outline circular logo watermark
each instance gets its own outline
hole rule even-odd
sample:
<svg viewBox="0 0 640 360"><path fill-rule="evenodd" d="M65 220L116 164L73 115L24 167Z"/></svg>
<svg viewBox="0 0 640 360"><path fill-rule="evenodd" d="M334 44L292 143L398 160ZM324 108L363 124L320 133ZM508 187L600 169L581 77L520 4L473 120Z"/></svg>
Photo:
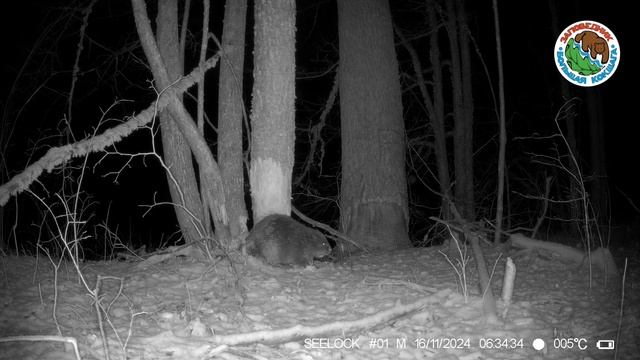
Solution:
<svg viewBox="0 0 640 360"><path fill-rule="evenodd" d="M618 42L612 31L602 24L594 21L583 20L573 23L564 29L556 41L554 52L554 57L557 68L564 78L575 85L586 87L596 86L608 80L616 70L620 61L620 50Z"/></svg>

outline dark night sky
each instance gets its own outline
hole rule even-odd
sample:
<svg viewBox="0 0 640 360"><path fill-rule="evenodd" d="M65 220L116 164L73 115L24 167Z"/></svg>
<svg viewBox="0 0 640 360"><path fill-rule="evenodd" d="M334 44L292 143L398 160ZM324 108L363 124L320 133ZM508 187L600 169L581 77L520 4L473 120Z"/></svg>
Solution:
<svg viewBox="0 0 640 360"><path fill-rule="evenodd" d="M617 36L621 49L621 61L617 71L600 89L604 102L607 160L615 206L623 213L630 211L615 189L621 189L640 204L640 174L635 170L640 149L638 116L635 108L639 78L636 65L638 40L637 19L629 1L557 1L560 28L579 20L595 20L607 25ZM557 35L551 31L548 0L526 2L501 0L500 10L510 136L524 136L547 130L560 103L558 97L558 73L553 62L553 48ZM40 91L20 117L18 136L36 141L35 129L56 122L62 117L64 98L59 92L68 89L70 69L75 53L80 22L77 16L58 25L57 30L65 29L59 39L59 46L49 46L50 51L56 51L55 59L28 68L28 75L36 74L18 87L32 92L48 74L56 72L46 89ZM2 60L0 67L0 105L4 110L9 88L33 45L47 25L66 12L52 4L69 4L63 1L21 0L0 11L3 41ZM90 121L99 115L99 107L106 108L118 94L123 98L134 99L139 102L124 107L121 114L130 114L152 99L146 89L150 75L135 57L122 57L118 66L128 67L118 79L117 92L108 80L116 77L114 64L105 61L101 66L108 68L89 71L81 77L80 93L76 116ZM337 60L337 33L334 1L298 1L298 68L307 71L321 71ZM128 1L114 2L99 0L90 22L88 33L98 41L117 49L137 39ZM496 87L495 44L491 1L468 1L470 28ZM497 126L491 116L493 111L486 95L489 91L486 77L474 52L474 84L476 95L476 129L486 136ZM316 81L298 80L298 102L323 102L332 81L331 75ZM403 29L416 33L421 30L416 27L423 19L421 15L407 10L415 2L391 0L394 19ZM120 186L128 189L127 194L150 190L148 186L135 181L145 170L131 170L120 179ZM26 159L17 158L26 151L23 142L10 151L12 169L25 166ZM87 45L84 52L93 59L104 61L106 54L97 45ZM214 1L214 20L221 17L221 1ZM24 90L15 101L22 105L30 94ZM403 48L396 47L401 63L407 59ZM427 49L418 49L423 61L427 60ZM96 180L97 191L107 184ZM163 191L162 178L154 189ZM578 96L584 96L584 90L574 87ZM96 64L80 63L84 70ZM133 52L143 60L140 48ZM104 89L92 91L101 82ZM122 191L111 187L107 192ZM74 2L84 5L88 1ZM200 15L193 11L194 19ZM633 216L620 216L628 220Z"/></svg>

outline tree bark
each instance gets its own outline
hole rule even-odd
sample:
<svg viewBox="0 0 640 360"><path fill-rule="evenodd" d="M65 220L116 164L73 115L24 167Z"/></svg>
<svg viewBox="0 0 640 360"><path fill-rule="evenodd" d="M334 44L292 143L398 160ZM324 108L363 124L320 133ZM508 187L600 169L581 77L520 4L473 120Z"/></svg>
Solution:
<svg viewBox="0 0 640 360"><path fill-rule="evenodd" d="M451 57L451 66L450 70L451 74L454 127L454 159L455 181L455 203L462 217L468 221L472 221L473 207L473 201L469 202L473 195L468 194L467 190L469 187L468 183L471 182L471 189L473 186L473 178L469 176L468 162L465 158L468 153L468 147L472 145L465 142L468 137L467 133L468 131L465 116L465 109L462 74L461 53L460 47L464 45L460 43L459 31L456 12L454 0L445 0L448 20L446 24L450 47Z"/></svg>
<svg viewBox="0 0 640 360"><path fill-rule="evenodd" d="M472 76L469 43L469 32L466 20L466 15L463 0L456 0L456 7L460 55L462 88L462 108L461 135L463 139L462 157L462 178L457 177L455 181L460 181L460 186L462 189L461 199L462 199L464 215L468 221L472 221L475 219L474 196L474 173L473 150L473 115L474 109L472 87Z"/></svg>
<svg viewBox="0 0 640 360"><path fill-rule="evenodd" d="M252 100L251 123L252 127L251 140L251 152L250 181L254 224L266 216L274 213L290 215L291 209L291 186L294 157L295 127L295 6L295 0L255 0L254 53L254 82Z"/></svg>
<svg viewBox="0 0 640 360"><path fill-rule="evenodd" d="M235 237L247 229L247 210L245 204L244 189L243 152L242 126L244 113L242 100L243 90L243 76L247 4L246 0L227 0L225 8L222 43L223 54L220 69L218 108L218 156L225 193L231 237Z"/></svg>
<svg viewBox="0 0 640 360"><path fill-rule="evenodd" d="M440 189L442 197L442 218L449 218L449 201L451 201L451 189L446 141L444 101L443 83L442 66L440 58L440 51L438 38L436 10L433 2L429 2L428 15L428 21L432 28L432 32L430 38L430 60L432 67L434 113L431 122L434 133L435 149L436 159L438 170L438 177L440 184Z"/></svg>
<svg viewBox="0 0 640 360"><path fill-rule="evenodd" d="M202 238L184 207L195 216L203 221L203 207L200 198L190 150L186 141L167 109L160 113L160 121L164 160L177 182L177 186L168 173L167 175L172 203L183 205L174 207L179 226L187 244ZM178 2L174 0L158 0L157 31L156 37L160 53L167 70L169 81L173 82L183 75L183 54L179 53L180 46L178 32Z"/></svg>
<svg viewBox="0 0 640 360"><path fill-rule="evenodd" d="M405 167L405 134L402 112L401 92L394 43L391 15L388 0L338 0L338 11L340 70L339 76L342 144L341 224L344 231L352 238L371 249L391 249L410 245L407 231L409 219Z"/></svg>
<svg viewBox="0 0 640 360"><path fill-rule="evenodd" d="M563 118L566 123L566 137L572 153L579 159L580 155L576 133L576 122L577 112L571 107ZM568 203L570 218L574 220L566 223L569 228L569 233L579 235L581 231L581 222L584 217L581 201L572 201ZM559 34L561 30L559 26L557 5L554 0L549 0L548 3L550 12L551 26L552 31L555 37ZM574 97L568 83L562 76L558 77L560 86L560 92L562 103L560 106ZM569 199L579 199L582 197L580 187L574 179L569 179ZM569 161L568 166L572 174L577 174L578 170L573 161Z"/></svg>
<svg viewBox="0 0 640 360"><path fill-rule="evenodd" d="M163 62L153 35L144 0L132 0L132 4L137 31L148 62L158 85L162 92L168 95L167 108L172 118L186 140L198 163L204 181L201 185L204 202L204 206L206 206L215 226L217 239L226 244L230 238L227 223L227 217L221 178L218 167L206 143L176 92L171 86L168 73ZM203 229L209 227L201 223L211 221L207 219L199 219L200 223L199 229ZM209 234L201 234L206 237Z"/></svg>
<svg viewBox="0 0 640 360"><path fill-rule="evenodd" d="M504 88L504 79L502 51L499 14L497 0L493 0L494 21L496 41L496 51L498 71L499 93L499 139L498 174L498 184L496 210L496 227L494 235L494 242L498 244L502 232L503 210L505 171L506 135L505 103Z"/></svg>

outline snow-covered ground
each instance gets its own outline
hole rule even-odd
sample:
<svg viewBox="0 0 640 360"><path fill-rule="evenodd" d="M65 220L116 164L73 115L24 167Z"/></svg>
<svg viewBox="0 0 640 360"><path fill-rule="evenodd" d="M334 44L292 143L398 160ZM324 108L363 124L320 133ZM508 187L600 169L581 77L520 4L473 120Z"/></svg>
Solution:
<svg viewBox="0 0 640 360"><path fill-rule="evenodd" d="M93 289L98 275L122 278L122 291L118 279L105 278L99 292L103 306L109 310L102 324L109 342L111 359L121 359L123 346L129 359L613 359L616 350L602 350L595 348L598 339L617 339L617 359L640 359L640 301L638 260L630 261L626 281L623 312L620 318L621 276L610 280L605 288L602 273L594 269L590 285L588 266L558 261L552 254L511 251L503 255L486 246L485 255L490 268L496 264L492 280L495 297L499 299L506 257L512 256L517 269L513 301L505 315L505 304L498 300L501 324L487 324L484 320L474 261L470 251L466 271L469 296L465 299L458 276L439 248L418 248L377 255L359 255L339 263L319 263L317 268L282 270L282 274L272 275L238 264L232 270L227 261L221 260L214 264L179 257L144 268L135 262L85 262L81 270ZM76 339L83 359L104 359L102 341L93 301L81 283L71 263L63 263L58 270L57 287L53 267L47 258L13 257L0 257L0 359L75 359L73 348L67 344L19 337L29 335L59 335L53 314L55 300L57 322L62 335ZM531 343L538 338L546 342L544 350L534 350ZM555 345L573 346L573 349L555 349ZM227 341L236 345L220 346L219 341Z"/></svg>

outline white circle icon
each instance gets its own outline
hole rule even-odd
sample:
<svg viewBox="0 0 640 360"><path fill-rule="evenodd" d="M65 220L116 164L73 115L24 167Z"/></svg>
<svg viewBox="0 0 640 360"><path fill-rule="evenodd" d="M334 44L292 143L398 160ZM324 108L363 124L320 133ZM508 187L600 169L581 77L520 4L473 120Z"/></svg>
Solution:
<svg viewBox="0 0 640 360"><path fill-rule="evenodd" d="M538 351L544 349L545 345L545 341L539 338L536 338L532 343L533 348Z"/></svg>

